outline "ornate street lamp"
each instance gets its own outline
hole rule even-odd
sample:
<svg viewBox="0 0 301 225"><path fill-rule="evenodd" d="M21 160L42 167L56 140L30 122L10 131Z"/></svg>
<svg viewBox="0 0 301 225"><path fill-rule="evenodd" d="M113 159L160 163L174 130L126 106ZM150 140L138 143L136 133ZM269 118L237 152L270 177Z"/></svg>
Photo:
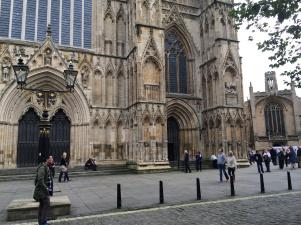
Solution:
<svg viewBox="0 0 301 225"><path fill-rule="evenodd" d="M26 88L26 83L29 72L29 68L28 65L24 64L23 61L22 57L20 56L16 65L13 65L13 67L16 79L18 86L18 88L31 91L34 92L41 93L45 92L52 93L60 92L59 93L69 92L68 91L72 92L74 89L76 82L78 71L74 70L74 67L71 60L69 63L68 69L64 70L64 72L63 72L67 90L47 90L35 88Z"/></svg>
<svg viewBox="0 0 301 225"><path fill-rule="evenodd" d="M68 69L66 70L64 70L64 77L66 82L66 86L70 91L70 92L75 89L74 88L78 72L79 71L74 70L73 65L71 60L69 63Z"/></svg>
<svg viewBox="0 0 301 225"><path fill-rule="evenodd" d="M29 72L29 67L23 63L23 60L21 56L20 57L18 60L18 63L15 65L13 65L14 72L16 77L16 79L18 86L22 89L26 84L27 77Z"/></svg>

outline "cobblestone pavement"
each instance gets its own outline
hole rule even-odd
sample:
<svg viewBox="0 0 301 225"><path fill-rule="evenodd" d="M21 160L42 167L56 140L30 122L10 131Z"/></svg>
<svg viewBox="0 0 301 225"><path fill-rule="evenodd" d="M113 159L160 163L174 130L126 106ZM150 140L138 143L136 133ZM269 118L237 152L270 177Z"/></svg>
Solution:
<svg viewBox="0 0 301 225"><path fill-rule="evenodd" d="M233 198L225 200L202 202L194 202L189 204L175 205L149 209L112 213L68 219L50 222L52 225L195 225L255 225L259 224L268 225L300 225L301 217L301 191L296 192L267 195L261 195L249 197Z"/></svg>
<svg viewBox="0 0 301 225"><path fill-rule="evenodd" d="M104 176L92 177L71 177L72 181L68 183L54 183L55 191L54 195L67 195L71 202L71 217L91 215L115 211L116 207L116 184L121 183L122 201L122 206L123 210L129 210L150 207L158 207L159 197L159 180L163 180L165 204L181 204L196 201L196 177L200 178L200 182L203 201L225 199L230 197L230 187L229 182L219 183L218 170L206 170L198 173L193 171L190 175L182 172L157 173L153 174L125 175ZM32 179L26 181L22 181L0 182L0 225L5 224L6 216L6 208L13 199L32 198L33 188L34 188ZM281 170L277 167L272 166L272 173L264 173L265 189L267 194L280 193L287 192L287 176L286 171L291 171L293 191L301 191L301 169L289 170L290 169ZM254 165L248 168L238 169L236 173L235 190L237 197L251 196L260 194L259 176L256 166Z"/></svg>

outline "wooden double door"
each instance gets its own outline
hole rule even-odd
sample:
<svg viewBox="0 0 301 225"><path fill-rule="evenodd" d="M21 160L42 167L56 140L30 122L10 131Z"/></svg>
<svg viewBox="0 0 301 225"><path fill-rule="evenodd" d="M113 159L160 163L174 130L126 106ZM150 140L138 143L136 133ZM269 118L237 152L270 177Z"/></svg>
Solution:
<svg viewBox="0 0 301 225"><path fill-rule="evenodd" d="M48 155L52 155L56 164L59 164L62 153L65 152L69 155L70 153L70 129L71 125L70 121L66 115L61 109L54 115L50 121L51 125L49 134L45 135L40 134L39 126L40 122L40 119L34 110L31 107L19 121L18 135L17 154L17 167L29 167L36 166L39 162L42 157Z"/></svg>

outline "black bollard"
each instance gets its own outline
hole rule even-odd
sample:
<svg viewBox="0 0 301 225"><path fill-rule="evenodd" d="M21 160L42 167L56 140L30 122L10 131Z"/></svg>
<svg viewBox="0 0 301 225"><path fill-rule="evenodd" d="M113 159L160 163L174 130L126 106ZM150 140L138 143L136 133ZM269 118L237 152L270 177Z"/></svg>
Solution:
<svg viewBox="0 0 301 225"><path fill-rule="evenodd" d="M121 209L122 204L121 203L121 188L120 184L117 184L117 208L120 209Z"/></svg>
<svg viewBox="0 0 301 225"><path fill-rule="evenodd" d="M231 196L235 196L234 182L234 180L233 176L230 176L230 182Z"/></svg>
<svg viewBox="0 0 301 225"><path fill-rule="evenodd" d="M159 190L160 200L160 204L163 204L164 203L164 199L163 186L163 182L161 181L159 181Z"/></svg>
<svg viewBox="0 0 301 225"><path fill-rule="evenodd" d="M287 175L288 185L288 190L292 190L292 185L290 173L291 172L287 171Z"/></svg>
<svg viewBox="0 0 301 225"><path fill-rule="evenodd" d="M260 181L261 189L261 193L265 193L265 189L264 184L263 174L261 172L260 177Z"/></svg>
<svg viewBox="0 0 301 225"><path fill-rule="evenodd" d="M201 195L200 182L199 178L196 178L197 192L197 200L201 200Z"/></svg>

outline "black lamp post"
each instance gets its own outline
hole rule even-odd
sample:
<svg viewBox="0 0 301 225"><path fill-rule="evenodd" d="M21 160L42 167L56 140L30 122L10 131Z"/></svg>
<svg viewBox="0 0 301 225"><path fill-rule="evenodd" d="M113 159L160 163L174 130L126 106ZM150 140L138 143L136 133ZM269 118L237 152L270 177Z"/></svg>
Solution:
<svg viewBox="0 0 301 225"><path fill-rule="evenodd" d="M26 82L29 71L29 67L23 63L23 60L21 56L20 57L18 60L18 64L17 65L13 65L13 67L16 78L17 83L20 88L24 88L22 87L26 85Z"/></svg>
<svg viewBox="0 0 301 225"><path fill-rule="evenodd" d="M76 82L78 71L75 71L71 60L68 67L63 73L66 84L66 89L63 90L57 89L29 88L26 87L27 78L29 73L29 69L28 65L24 64L21 55L16 65L13 65L15 75L18 86L17 88L35 93L39 102L43 104L43 109L42 118L39 125L40 134L39 143L39 151L38 160L40 163L42 159L49 154L49 137L50 129L51 125L48 118L48 108L55 99L58 93L65 93L74 91L74 89Z"/></svg>

